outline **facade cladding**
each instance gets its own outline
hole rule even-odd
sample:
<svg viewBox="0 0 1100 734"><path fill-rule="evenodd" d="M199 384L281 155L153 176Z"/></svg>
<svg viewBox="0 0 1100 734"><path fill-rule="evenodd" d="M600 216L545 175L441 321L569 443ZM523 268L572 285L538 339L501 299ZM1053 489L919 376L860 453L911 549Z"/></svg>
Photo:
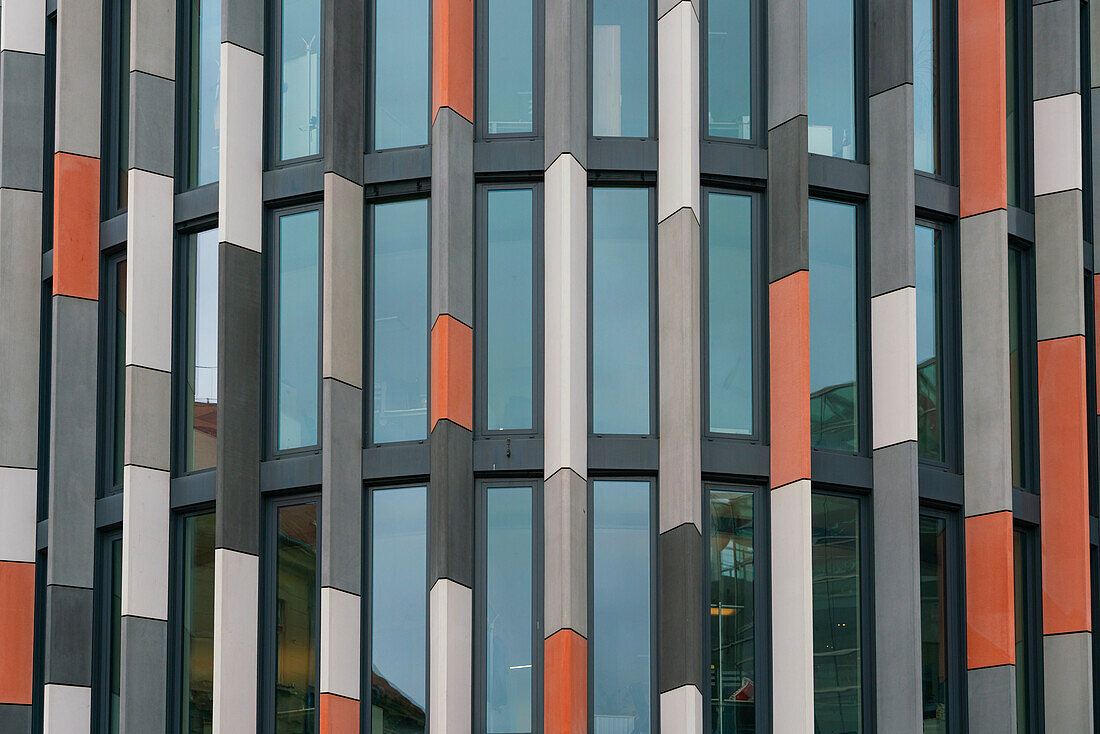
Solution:
<svg viewBox="0 0 1100 734"><path fill-rule="evenodd" d="M1092 4L1078 0L30 0L0 0L0 732L58 734L470 734L871 734L1073 734L1098 730L1092 626L1098 603L1097 389L1092 100Z"/></svg>

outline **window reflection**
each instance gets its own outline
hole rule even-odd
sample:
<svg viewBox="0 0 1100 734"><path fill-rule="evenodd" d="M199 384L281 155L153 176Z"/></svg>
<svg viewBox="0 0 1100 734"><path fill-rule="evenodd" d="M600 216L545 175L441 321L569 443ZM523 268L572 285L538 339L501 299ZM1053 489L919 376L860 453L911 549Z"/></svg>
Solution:
<svg viewBox="0 0 1100 734"><path fill-rule="evenodd" d="M215 513L185 517L183 545L182 614L180 679L180 731L186 734L209 734L213 726L213 679Z"/></svg>
<svg viewBox="0 0 1100 734"><path fill-rule="evenodd" d="M707 95L708 128L710 136L746 140L751 139L751 92L754 79L752 65L752 33L751 0L707 0Z"/></svg>
<svg viewBox="0 0 1100 734"><path fill-rule="evenodd" d="M200 186L219 180L219 116L221 16L221 0L191 0L191 18L189 100L189 181L192 186Z"/></svg>
<svg viewBox="0 0 1100 734"><path fill-rule="evenodd" d="M275 640L275 734L305 734L316 730L317 680L318 587L317 582L317 503L280 506L277 511L276 574Z"/></svg>
<svg viewBox="0 0 1100 734"><path fill-rule="evenodd" d="M808 100L809 152L852 160L856 150L855 0L810 0L807 4Z"/></svg>
<svg viewBox="0 0 1100 734"><path fill-rule="evenodd" d="M941 264L941 232L933 228L917 225L915 231L916 285L918 450L921 458L936 461L944 461L943 410L943 393L941 355L941 289L939 276Z"/></svg>
<svg viewBox="0 0 1100 734"><path fill-rule="evenodd" d="M934 174L939 172L939 38L939 15L938 0L913 0L913 48L914 82L914 161L916 170Z"/></svg>
<svg viewBox="0 0 1100 734"><path fill-rule="evenodd" d="M216 228L188 236L188 268L187 354L185 386L185 471L209 468L216 465L218 399L217 395L218 309L218 237Z"/></svg>
<svg viewBox="0 0 1100 734"><path fill-rule="evenodd" d="M947 574L947 535L946 520L937 517L921 516L919 528L921 631L923 711L923 734L948 734L948 683L949 657L947 635L947 598L946 594Z"/></svg>
<svg viewBox="0 0 1100 734"><path fill-rule="evenodd" d="M649 136L649 95L650 79L649 72L650 3L637 0L592 0L592 132L593 136L645 138Z"/></svg>
<svg viewBox="0 0 1100 734"><path fill-rule="evenodd" d="M430 101L429 96L429 17L430 5L428 0L376 0L374 38L374 146L375 150L425 145L429 142Z"/></svg>
<svg viewBox="0 0 1100 734"><path fill-rule="evenodd" d="M320 100L321 0L282 0L281 27L281 80L280 103L281 124L280 159L285 161L307 156L317 155L320 151Z"/></svg>
<svg viewBox="0 0 1100 734"><path fill-rule="evenodd" d="M126 386L125 374L126 356L126 337L128 302L127 295L127 260L123 257L114 260L109 275L111 287L110 302L113 302L113 375L113 396L114 428L112 440L112 484L114 488L121 488L123 484L123 469L125 461L125 408Z"/></svg>
<svg viewBox="0 0 1100 734"><path fill-rule="evenodd" d="M278 449L283 450L311 446L318 444L319 350L319 211L311 210L282 216L279 220L278 345Z"/></svg>
<svg viewBox="0 0 1100 734"><path fill-rule="evenodd" d="M488 48L488 130L489 134L506 133L530 133L533 128L533 0L488 0L487 26Z"/></svg>

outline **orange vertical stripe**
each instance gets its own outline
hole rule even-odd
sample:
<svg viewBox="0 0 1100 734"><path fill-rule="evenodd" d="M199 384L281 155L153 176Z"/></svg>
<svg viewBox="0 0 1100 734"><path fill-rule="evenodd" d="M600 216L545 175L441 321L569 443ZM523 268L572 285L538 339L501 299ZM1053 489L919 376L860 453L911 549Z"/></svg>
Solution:
<svg viewBox="0 0 1100 734"><path fill-rule="evenodd" d="M962 217L1007 207L1006 98L1005 64L1005 21L1003 0L958 0L959 59L960 201Z"/></svg>
<svg viewBox="0 0 1100 734"><path fill-rule="evenodd" d="M360 701L355 700L329 693L324 693L320 695L319 708L319 734L360 734L359 718Z"/></svg>
<svg viewBox="0 0 1100 734"><path fill-rule="evenodd" d="M966 543L967 661L969 670L1015 663L1015 638L1013 554L1013 523L1011 511L1005 511L965 518Z"/></svg>
<svg viewBox="0 0 1100 734"><path fill-rule="evenodd" d="M441 107L450 107L467 120L473 122L474 36L474 0L433 0L432 8L433 20L433 120Z"/></svg>
<svg viewBox="0 0 1100 734"><path fill-rule="evenodd" d="M100 164L99 159L59 152L55 157L53 272L53 291L55 295L65 295L89 299L98 299L99 244Z"/></svg>
<svg viewBox="0 0 1100 734"><path fill-rule="evenodd" d="M546 733L558 734L587 734L587 641L572 629L561 629L545 641L544 720Z"/></svg>
<svg viewBox="0 0 1100 734"><path fill-rule="evenodd" d="M470 327L446 314L441 314L431 330L431 428L441 419L447 419L472 431L473 373L473 335Z"/></svg>
<svg viewBox="0 0 1100 734"><path fill-rule="evenodd" d="M780 487L793 481L810 478L810 381L808 272L802 269L771 284L769 288L771 458L771 487Z"/></svg>
<svg viewBox="0 0 1100 734"><path fill-rule="evenodd" d="M0 703L30 705L32 695L33 645L34 631L35 569L34 563L0 562Z"/></svg>

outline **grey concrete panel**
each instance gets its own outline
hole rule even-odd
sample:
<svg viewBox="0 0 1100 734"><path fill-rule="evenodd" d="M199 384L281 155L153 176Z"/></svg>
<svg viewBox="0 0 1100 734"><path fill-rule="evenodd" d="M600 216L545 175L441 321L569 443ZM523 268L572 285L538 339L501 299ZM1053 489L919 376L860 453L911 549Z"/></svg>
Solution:
<svg viewBox="0 0 1100 734"><path fill-rule="evenodd" d="M967 673L968 696L969 734L1004 734L1017 731L1015 666L1007 665L971 670Z"/></svg>
<svg viewBox="0 0 1100 734"><path fill-rule="evenodd" d="M92 588L49 585L46 589L46 612L44 638L45 683L85 686L92 685L94 594ZM53 552L51 547L50 558L52 562Z"/></svg>
<svg viewBox="0 0 1100 734"><path fill-rule="evenodd" d="M322 342L322 377L334 377L353 387L361 387L363 383L363 275L364 209L363 188L336 174L326 174L324 178L325 201L323 213Z"/></svg>
<svg viewBox="0 0 1100 734"><path fill-rule="evenodd" d="M221 42L228 42L262 55L265 51L264 37L265 7L265 0L233 0L235 1L222 3Z"/></svg>
<svg viewBox="0 0 1100 734"><path fill-rule="evenodd" d="M176 21L177 9L175 0L132 0L130 4L131 16L130 68L171 80L175 78L176 64Z"/></svg>
<svg viewBox="0 0 1100 734"><path fill-rule="evenodd" d="M808 211L809 165L807 116L801 115L770 131L768 153L770 175L768 193L768 227L769 281L774 282L796 271L808 269Z"/></svg>
<svg viewBox="0 0 1100 734"><path fill-rule="evenodd" d="M472 464L472 434L464 428L446 419L437 422L431 433L431 481L428 494L429 516L429 588L442 578L450 579L469 588L473 587L474 580L473 561L473 541L475 506L475 494Z"/></svg>
<svg viewBox="0 0 1100 734"><path fill-rule="evenodd" d="M432 233L431 274L432 324L440 314L448 314L467 325L473 325L473 221L474 199L472 124L451 109L444 107L439 110L433 128L432 159Z"/></svg>
<svg viewBox="0 0 1100 734"><path fill-rule="evenodd" d="M1084 334L1084 312L1085 306L1082 279L1083 267L1083 217L1082 192L1076 188L1035 197L1035 241L1036 311L1037 336L1040 340Z"/></svg>
<svg viewBox="0 0 1100 734"><path fill-rule="evenodd" d="M903 84L871 97L869 103L870 125L870 164L869 238L872 296L915 285L915 249L914 234L915 188L913 172L913 89L911 84Z"/></svg>
<svg viewBox="0 0 1100 734"><path fill-rule="evenodd" d="M326 0L324 16L324 72L322 76L325 92L322 96L323 112L323 139L325 170L334 172L347 179L361 184L363 179L363 133L365 125L365 78L364 49L368 48L364 38L364 3L359 0Z"/></svg>
<svg viewBox="0 0 1100 734"><path fill-rule="evenodd" d="M913 61L912 0L869 0L869 58L874 61L868 65L868 79L869 95L874 95L902 84L911 84L913 80ZM874 131L874 121L870 127Z"/></svg>
<svg viewBox="0 0 1100 734"><path fill-rule="evenodd" d="M32 707L28 705L8 704L0 704L0 731L12 734L30 734L32 730Z"/></svg>
<svg viewBox="0 0 1100 734"><path fill-rule="evenodd" d="M1092 658L1092 634L1088 632L1043 636L1044 672L1043 685L1046 732L1078 732L1087 733L1093 731L1093 701L1092 688L1094 684Z"/></svg>
<svg viewBox="0 0 1100 734"><path fill-rule="evenodd" d="M125 371L126 409L125 432L125 463L165 471L170 470L170 460L172 427L171 374L135 365L128 365Z"/></svg>
<svg viewBox="0 0 1100 734"><path fill-rule="evenodd" d="M1054 0L1034 5L1032 10L1033 64L1033 97L1037 100L1081 91L1080 68L1079 3L1072 0Z"/></svg>
<svg viewBox="0 0 1100 734"><path fill-rule="evenodd" d="M42 151L43 145L45 60L43 56L7 50L0 52L0 186L38 191L42 190Z"/></svg>
<svg viewBox="0 0 1100 734"><path fill-rule="evenodd" d="M362 391L333 379L324 379L322 383L322 423L321 586L337 588L358 595L361 587L362 545L348 540L361 536L363 493L362 468Z"/></svg>
<svg viewBox="0 0 1100 734"><path fill-rule="evenodd" d="M121 732L163 732L167 722L168 622L161 620L156 620L133 616L124 616L121 622L121 677L120 714Z"/></svg>
<svg viewBox="0 0 1100 734"><path fill-rule="evenodd" d="M101 102L102 68L101 48L102 44L102 3L79 0L59 0L57 18L56 107L55 150L99 158L101 139L100 121L102 116Z"/></svg>
<svg viewBox="0 0 1100 734"><path fill-rule="evenodd" d="M767 30L768 46L767 71L768 129L772 130L794 118L808 115L807 79L807 0L775 0L767 4ZM806 149L805 134L802 149Z"/></svg>
<svg viewBox="0 0 1100 734"><path fill-rule="evenodd" d="M586 167L588 132L588 54L587 49L588 27L587 4L582 0L545 0L545 109L552 112L544 115L544 159L546 169L563 153L571 153L582 167Z"/></svg>
<svg viewBox="0 0 1100 734"><path fill-rule="evenodd" d="M704 548L699 530L696 526L686 523L659 535L658 541L658 675L659 691L664 692L689 684L703 690L705 653L703 640L704 600L703 566Z"/></svg>
<svg viewBox="0 0 1100 734"><path fill-rule="evenodd" d="M219 247L218 382L219 408L216 482L217 512L216 526L217 547L236 550L253 555L259 555L259 466L261 447L261 388L256 376L261 374L261 253L222 242Z"/></svg>
<svg viewBox="0 0 1100 734"><path fill-rule="evenodd" d="M174 142L175 122L174 110L175 98L174 83L163 78L140 72L132 72L130 76L130 130L128 138L129 166L169 177L173 176L175 148Z"/></svg>
<svg viewBox="0 0 1100 734"><path fill-rule="evenodd" d="M575 472L564 467L544 481L544 563L545 637L550 636L562 629L572 629L582 636L587 638L587 482Z"/></svg>

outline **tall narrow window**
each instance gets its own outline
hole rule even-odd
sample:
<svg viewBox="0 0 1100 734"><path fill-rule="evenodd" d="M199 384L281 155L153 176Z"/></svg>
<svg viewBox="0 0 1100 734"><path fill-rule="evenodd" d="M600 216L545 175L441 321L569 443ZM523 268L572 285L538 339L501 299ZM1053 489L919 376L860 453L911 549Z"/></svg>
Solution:
<svg viewBox="0 0 1100 734"><path fill-rule="evenodd" d="M319 361L320 333L319 322L320 212L314 209L278 216L278 268L277 273L278 339L277 449L284 450L312 446L318 444L319 394Z"/></svg>
<svg viewBox="0 0 1100 734"><path fill-rule="evenodd" d="M430 0L375 0L374 47L374 105L373 124L374 150L426 145L429 141L429 124L431 119L429 70Z"/></svg>
<svg viewBox="0 0 1100 734"><path fill-rule="evenodd" d="M370 536L370 717L368 729L369 734L424 734L426 729L427 685L427 491L425 487L376 489L371 492Z"/></svg>
<svg viewBox="0 0 1100 734"><path fill-rule="evenodd" d="M1041 641L1036 639L1041 629L1037 616L1039 585L1036 577L1038 565L1035 556L1035 531L1016 529L1014 533L1014 590L1016 705L1018 734L1031 734L1041 730L1037 708L1037 704L1041 699L1041 673L1042 659L1035 654L1041 652Z"/></svg>
<svg viewBox="0 0 1100 734"><path fill-rule="evenodd" d="M592 0L592 135L599 137L625 137L644 138L650 136L650 27L652 12L649 2L634 0Z"/></svg>
<svg viewBox="0 0 1100 734"><path fill-rule="evenodd" d="M591 570L590 675L592 715L592 730L601 734L620 731L635 734L651 733L652 691L651 686L652 646L651 504L650 500L651 484L646 481L601 481L592 482L591 495Z"/></svg>
<svg viewBox="0 0 1100 734"><path fill-rule="evenodd" d="M373 383L372 444L426 439L428 429L428 231L429 205L427 198L375 205L373 209L373 254L372 261L373 321L371 354Z"/></svg>
<svg viewBox="0 0 1100 734"><path fill-rule="evenodd" d="M1033 490L1034 471L1033 462L1033 416L1031 399L1034 394L1035 378L1033 371L1034 344L1031 337L1033 325L1033 308L1030 252L1010 246L1008 258L1010 401L1010 432L1012 447L1012 480L1015 487Z"/></svg>
<svg viewBox="0 0 1100 734"><path fill-rule="evenodd" d="M105 580L104 589L110 589L110 598L105 610L107 617L103 626L108 636L108 647L106 654L105 696L101 694L100 699L104 706L102 719L109 734L119 734L120 730L121 653L122 599L122 559L123 553L121 535L117 534L103 546L106 554L104 572Z"/></svg>
<svg viewBox="0 0 1100 734"><path fill-rule="evenodd" d="M1021 16L1018 0L1005 0L1005 59L1006 99L1007 169L1008 203L1013 206L1021 206L1021 135L1020 62Z"/></svg>
<svg viewBox="0 0 1100 734"><path fill-rule="evenodd" d="M851 160L856 157L857 147L856 0L809 0L807 7L808 98L809 152Z"/></svg>
<svg viewBox="0 0 1100 734"><path fill-rule="evenodd" d="M105 216L109 217L127 209L129 160L128 153L129 128L130 26L130 0L111 0L104 5L108 15L107 34L104 45L108 55L105 67L107 78L104 89L105 148Z"/></svg>
<svg viewBox="0 0 1100 734"><path fill-rule="evenodd" d="M864 667L862 644L863 611L862 606L863 571L861 565L862 536L859 499L815 493L812 497L812 577L814 645L815 731L821 734L840 734L864 732L863 693Z"/></svg>
<svg viewBox="0 0 1100 734"><path fill-rule="evenodd" d="M189 39L187 80L188 98L188 183L192 186L201 186L219 180L219 112L221 17L221 0L191 0L189 19Z"/></svg>
<svg viewBox="0 0 1100 734"><path fill-rule="evenodd" d="M215 513L187 516L183 521L183 542L179 642L179 731L188 734L212 731L213 722L214 576Z"/></svg>
<svg viewBox="0 0 1100 734"><path fill-rule="evenodd" d="M280 0L279 65L279 160L285 161L318 155L320 150L321 122L320 118L322 17L322 0Z"/></svg>
<svg viewBox="0 0 1100 734"><path fill-rule="evenodd" d="M487 58L488 134L529 133L533 132L534 104L533 50L534 46L533 0L484 0L487 4Z"/></svg>
<svg viewBox="0 0 1100 734"><path fill-rule="evenodd" d="M707 129L711 137L750 140L752 133L752 89L755 82L752 59L754 53L752 0L708 0L706 8L706 37Z"/></svg>
<svg viewBox="0 0 1100 734"><path fill-rule="evenodd" d="M534 324L533 269L534 191L528 189L494 189L487 192L487 234L485 331L487 344L485 361L486 383L486 429L491 432L505 430L530 430L534 428L533 399L534 369L533 330Z"/></svg>
<svg viewBox="0 0 1100 734"><path fill-rule="evenodd" d="M275 540L275 596L271 622L274 626L274 689L268 692L274 697L274 734L296 734L316 731L319 589L317 582L318 507L316 501L278 506L276 510L277 536Z"/></svg>
<svg viewBox="0 0 1100 734"><path fill-rule="evenodd" d="M591 190L592 210L592 246L591 259L592 427L595 434L649 434L651 430L650 406L651 394L650 363L651 359L650 272L650 191L643 188L595 188Z"/></svg>
<svg viewBox="0 0 1100 734"><path fill-rule="evenodd" d="M913 0L913 61L914 83L914 165L917 170L932 174L939 173L940 134L939 125L940 104L939 93L940 76L939 39L939 0Z"/></svg>
<svg viewBox="0 0 1100 734"><path fill-rule="evenodd" d="M754 365L753 332L756 292L752 251L753 230L752 199L748 196L712 192L707 195L706 271L707 305L706 323L709 431L716 434L749 435L754 434Z"/></svg>
<svg viewBox="0 0 1100 734"><path fill-rule="evenodd" d="M858 370L858 343L856 206L811 199L809 207L809 257L810 269L809 292L810 327L811 432L813 447L856 453L860 448Z"/></svg>
<svg viewBox="0 0 1100 734"><path fill-rule="evenodd" d="M187 289L185 386L184 405L184 472L214 467L216 463L218 398L217 394L218 310L218 236L216 228L191 235L186 238L187 253L185 281Z"/></svg>
<svg viewBox="0 0 1100 734"><path fill-rule="evenodd" d="M918 450L921 458L939 462L944 460L942 363L941 358L941 285L940 281L941 245L941 231L917 224L915 233L916 285Z"/></svg>
<svg viewBox="0 0 1100 734"><path fill-rule="evenodd" d="M104 471L104 491L109 492L122 490L125 441L125 383L127 304L127 261L124 253L106 259L105 270L105 322L106 338L104 342L107 363L109 367L104 382L104 399L106 427Z"/></svg>
<svg viewBox="0 0 1100 734"><path fill-rule="evenodd" d="M949 605L947 591L948 576L947 569L948 547L947 521L942 517L922 515L919 522L920 593L922 672L923 734L949 734L954 714L950 709L950 677L952 656L949 649L948 630Z"/></svg>

